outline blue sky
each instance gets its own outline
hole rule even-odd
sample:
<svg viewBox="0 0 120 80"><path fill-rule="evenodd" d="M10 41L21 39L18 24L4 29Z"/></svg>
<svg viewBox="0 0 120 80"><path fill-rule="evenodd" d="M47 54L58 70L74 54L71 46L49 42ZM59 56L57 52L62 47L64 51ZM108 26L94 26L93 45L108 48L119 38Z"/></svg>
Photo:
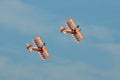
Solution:
<svg viewBox="0 0 120 80"><path fill-rule="evenodd" d="M120 27L120 1L118 0L51 0L47 1L43 0L0 0L0 45L0 79L3 80L120 80L120 31L119 33ZM46 46L51 54L51 58L45 61L41 60L38 55L36 51L31 54L26 50L26 43L32 44L31 40L34 39L37 34L41 36L44 42L46 42ZM68 20L69 17L71 17L75 20L77 24L79 24L83 34L85 36L85 40L77 44L69 34L65 35L60 32L60 26L65 26L64 22Z"/></svg>

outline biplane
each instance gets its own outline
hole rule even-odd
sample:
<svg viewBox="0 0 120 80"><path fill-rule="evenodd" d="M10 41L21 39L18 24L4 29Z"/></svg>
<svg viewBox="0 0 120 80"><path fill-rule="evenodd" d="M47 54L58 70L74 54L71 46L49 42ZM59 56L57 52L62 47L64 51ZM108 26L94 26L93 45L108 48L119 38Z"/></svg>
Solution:
<svg viewBox="0 0 120 80"><path fill-rule="evenodd" d="M63 34L70 33L71 34L77 43L79 43L80 40L84 40L84 36L82 34L80 29L79 31L79 25L76 25L76 24L72 18L67 19L70 21L66 22L65 21L65 25L69 28L67 29L66 29L63 27L61 27L61 32L65 33Z"/></svg>
<svg viewBox="0 0 120 80"><path fill-rule="evenodd" d="M44 43L39 35L37 35L35 40L34 38L32 41L34 45L34 47L33 47L29 44L27 44L27 48L31 53L33 50L38 52L39 55L42 60L46 60L46 56L48 58L50 58L50 55L45 45L45 43Z"/></svg>

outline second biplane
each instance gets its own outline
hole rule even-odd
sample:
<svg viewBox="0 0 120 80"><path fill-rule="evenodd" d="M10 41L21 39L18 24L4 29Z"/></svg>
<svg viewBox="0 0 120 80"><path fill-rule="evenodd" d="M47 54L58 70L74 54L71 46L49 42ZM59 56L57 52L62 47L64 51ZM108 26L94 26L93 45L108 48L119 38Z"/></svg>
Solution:
<svg viewBox="0 0 120 80"><path fill-rule="evenodd" d="M46 56L48 58L50 58L50 55L45 45L45 43L44 43L39 35L37 35L36 38L36 40L32 40L32 41L34 45L34 47L33 47L29 44L27 44L27 48L31 53L34 49L34 51L37 51L42 60L46 60Z"/></svg>
<svg viewBox="0 0 120 80"><path fill-rule="evenodd" d="M67 29L66 29L63 27L61 27L61 32L65 33L63 34L70 33L71 34L77 43L79 43L80 39L83 40L84 40L84 37L79 29L79 25L76 25L76 24L72 18L67 19L70 21L66 22L65 21L65 25L69 28Z"/></svg>

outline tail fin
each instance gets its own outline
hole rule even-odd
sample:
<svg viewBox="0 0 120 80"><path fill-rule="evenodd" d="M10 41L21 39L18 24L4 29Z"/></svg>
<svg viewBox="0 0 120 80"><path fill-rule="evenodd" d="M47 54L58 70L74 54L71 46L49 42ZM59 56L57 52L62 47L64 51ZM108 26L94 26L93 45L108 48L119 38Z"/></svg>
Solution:
<svg viewBox="0 0 120 80"><path fill-rule="evenodd" d="M63 27L61 27L61 33L62 31L65 35L66 33L66 29Z"/></svg>
<svg viewBox="0 0 120 80"><path fill-rule="evenodd" d="M32 51L33 50L31 45L29 44L27 44L27 48L31 53Z"/></svg>

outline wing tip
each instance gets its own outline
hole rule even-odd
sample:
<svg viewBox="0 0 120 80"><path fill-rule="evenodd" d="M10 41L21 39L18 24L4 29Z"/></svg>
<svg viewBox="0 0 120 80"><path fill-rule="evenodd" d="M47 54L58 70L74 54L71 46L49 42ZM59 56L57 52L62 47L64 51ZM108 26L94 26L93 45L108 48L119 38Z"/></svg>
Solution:
<svg viewBox="0 0 120 80"><path fill-rule="evenodd" d="M52 56L50 55L46 56L49 58Z"/></svg>
<svg viewBox="0 0 120 80"><path fill-rule="evenodd" d="M86 39L83 37L79 39L84 40Z"/></svg>
<svg viewBox="0 0 120 80"><path fill-rule="evenodd" d="M39 38L41 36L37 35L36 34L36 38Z"/></svg>
<svg viewBox="0 0 120 80"><path fill-rule="evenodd" d="M69 19L72 19L72 17L69 17Z"/></svg>

